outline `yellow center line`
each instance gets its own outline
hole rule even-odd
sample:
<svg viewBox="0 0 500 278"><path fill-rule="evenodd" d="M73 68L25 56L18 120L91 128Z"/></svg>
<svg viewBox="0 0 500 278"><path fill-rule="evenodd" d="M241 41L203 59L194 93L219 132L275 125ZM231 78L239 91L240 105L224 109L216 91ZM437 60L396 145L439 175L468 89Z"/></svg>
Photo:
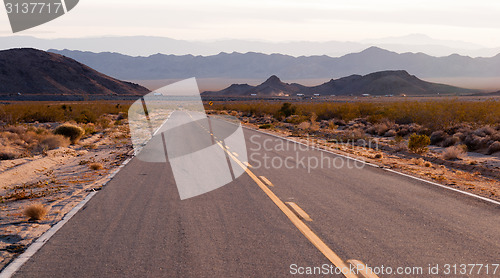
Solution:
<svg viewBox="0 0 500 278"><path fill-rule="evenodd" d="M249 175L266 194L280 209L299 230L330 262L334 264L338 269L342 270L345 277L350 278L358 278L357 276L349 271L349 266L334 252L302 221L298 217L295 213L290 210L259 178L252 172L241 162L228 151L226 151L231 158ZM222 144L218 143L217 144L224 150Z"/></svg>
<svg viewBox="0 0 500 278"><path fill-rule="evenodd" d="M311 222L309 221L313 221L312 220L308 214L301 208L295 203L293 202L286 202L287 206L288 204L292 210L301 218L305 220Z"/></svg>
<svg viewBox="0 0 500 278"><path fill-rule="evenodd" d="M274 187L274 185L270 182L272 181L270 181L264 176L259 176L261 180L262 180L269 186Z"/></svg>
<svg viewBox="0 0 500 278"><path fill-rule="evenodd" d="M292 210L286 206L284 202L280 199L251 171L228 150L229 148L225 149L221 142L217 141L218 146L225 151L250 177L278 207L310 242L333 264L339 269L342 270L343 275L348 278L359 278L355 274L350 272L349 266L318 237Z"/></svg>

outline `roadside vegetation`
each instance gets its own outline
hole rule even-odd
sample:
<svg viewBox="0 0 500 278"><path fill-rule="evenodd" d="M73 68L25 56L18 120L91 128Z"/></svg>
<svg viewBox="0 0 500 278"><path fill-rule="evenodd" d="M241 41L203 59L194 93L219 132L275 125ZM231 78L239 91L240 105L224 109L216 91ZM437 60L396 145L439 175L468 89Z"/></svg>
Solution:
<svg viewBox="0 0 500 278"><path fill-rule="evenodd" d="M50 150L77 144L82 139L116 126L122 125L127 116L128 104L105 102L52 103L39 102L0 104L0 160L7 160L43 154Z"/></svg>
<svg viewBox="0 0 500 278"><path fill-rule="evenodd" d="M406 149L418 153L424 153L427 149L427 144L446 148L453 146L465 146L467 151L476 151L486 154L492 154L500 151L500 101L491 100L485 101L464 101L457 99L445 99L447 100L425 101L365 102L300 102L296 103L264 102L236 103L215 104L209 108L232 114L239 113L241 119L250 123L254 122L264 129L272 128L289 130L294 135L301 135L320 136L339 141L363 139L369 137L379 137L394 138L395 144L403 148L401 142L406 140Z"/></svg>

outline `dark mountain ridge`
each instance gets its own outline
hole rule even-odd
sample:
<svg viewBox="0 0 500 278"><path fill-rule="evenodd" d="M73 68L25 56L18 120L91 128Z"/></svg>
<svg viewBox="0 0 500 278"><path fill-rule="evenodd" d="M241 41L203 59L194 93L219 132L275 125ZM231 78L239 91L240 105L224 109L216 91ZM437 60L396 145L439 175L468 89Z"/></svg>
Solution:
<svg viewBox="0 0 500 278"><path fill-rule="evenodd" d="M461 95L477 93L479 91L460 88L447 85L428 82L422 80L404 70L397 70L395 71L385 71L377 72L362 76L360 75L352 75L338 79L333 79L320 85L309 87L294 83L290 84L282 82L278 77L274 75L269 78L263 83L257 86L251 86L247 84L234 84L220 91L207 91L202 95L213 96L293 96L301 94L310 96L316 94L325 96L334 95L352 95L357 96L365 94L374 95L412 95L416 96L443 95Z"/></svg>
<svg viewBox="0 0 500 278"><path fill-rule="evenodd" d="M85 65L70 58L57 54L29 48L13 49L0 51L0 96L11 95L40 95L44 96L59 95L91 95L114 96L138 96L146 94L149 90L137 84L122 81L103 74Z"/></svg>

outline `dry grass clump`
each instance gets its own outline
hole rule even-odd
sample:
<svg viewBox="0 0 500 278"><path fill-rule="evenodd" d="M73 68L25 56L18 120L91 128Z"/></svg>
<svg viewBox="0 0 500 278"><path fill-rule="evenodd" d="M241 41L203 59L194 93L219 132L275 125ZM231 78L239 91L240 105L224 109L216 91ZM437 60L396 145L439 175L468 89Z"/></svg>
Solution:
<svg viewBox="0 0 500 278"><path fill-rule="evenodd" d="M81 137L85 134L85 131L80 127L75 125L69 124L64 124L59 126L54 130L54 134L57 134L62 135L70 139L71 143L74 144L78 142Z"/></svg>
<svg viewBox="0 0 500 278"><path fill-rule="evenodd" d="M304 121L297 125L297 128L302 130L306 130L310 128L311 127L311 123L307 121Z"/></svg>
<svg viewBox="0 0 500 278"><path fill-rule="evenodd" d="M48 208L46 207L42 204L32 204L30 205L24 209L23 214L27 217L29 217L29 220L40 220L44 218L48 212Z"/></svg>
<svg viewBox="0 0 500 278"><path fill-rule="evenodd" d="M70 140L67 138L61 135L49 135L43 139L40 143L40 146L49 150L55 149L61 147L66 147L70 144Z"/></svg>
<svg viewBox="0 0 500 278"><path fill-rule="evenodd" d="M18 156L19 155L15 153L10 151L0 151L0 160L9 160L16 159Z"/></svg>
<svg viewBox="0 0 500 278"><path fill-rule="evenodd" d="M104 167L102 163L93 162L95 163L91 163L89 166L90 169L95 171L104 169Z"/></svg>
<svg viewBox="0 0 500 278"><path fill-rule="evenodd" d="M446 148L442 154L442 158L446 160L454 160L461 159L465 153L465 151L463 147L459 146L452 146L447 148Z"/></svg>

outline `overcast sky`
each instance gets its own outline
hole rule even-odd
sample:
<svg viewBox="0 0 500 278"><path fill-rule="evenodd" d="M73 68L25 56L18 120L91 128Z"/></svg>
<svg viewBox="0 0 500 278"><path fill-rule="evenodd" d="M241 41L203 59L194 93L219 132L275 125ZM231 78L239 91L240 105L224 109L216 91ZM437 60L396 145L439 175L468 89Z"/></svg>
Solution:
<svg viewBox="0 0 500 278"><path fill-rule="evenodd" d="M341 41L359 41L364 39L397 36L419 33L440 39L466 41L490 47L500 46L500 0L421 0L417 1L389 0L378 1L374 0L279 0L223 1L183 0L179 1L161 0L81 0L77 6L67 14L49 23L18 34L47 38L141 35L159 36L191 40L212 40L228 38L251 39L273 41L295 41L299 40L316 41L336 40ZM0 35L7 36L11 33L5 9L0 14Z"/></svg>

